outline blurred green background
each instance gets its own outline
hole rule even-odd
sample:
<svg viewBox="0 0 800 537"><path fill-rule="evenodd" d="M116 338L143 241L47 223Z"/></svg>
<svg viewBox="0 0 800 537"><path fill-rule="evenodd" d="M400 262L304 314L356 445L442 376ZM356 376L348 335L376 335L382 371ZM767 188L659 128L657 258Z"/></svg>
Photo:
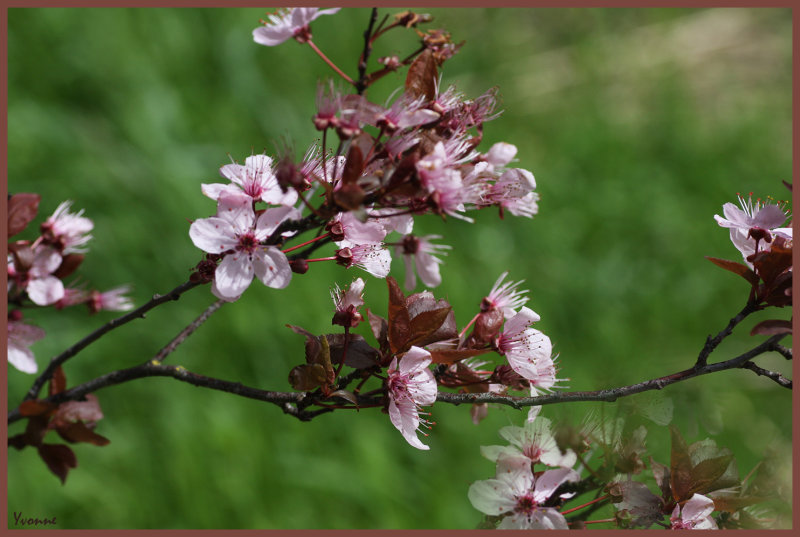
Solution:
<svg viewBox="0 0 800 537"><path fill-rule="evenodd" d="M578 391L633 383L691 367L708 334L717 333L744 304L748 290L744 281L710 264L703 255L741 260L713 216L739 192L788 199L781 181L791 179L791 10L783 9L430 9L434 27L444 27L466 46L442 68L443 84L454 84L471 98L499 85L504 115L486 125L483 149L503 140L518 146L518 165L536 174L541 212L532 221L481 211L474 224L419 217L415 232L442 234L453 249L442 267L444 282L434 293L452 302L460 327L467 323L499 274L507 270L531 292L529 305L543 317L537 326L552 338L566 386ZM272 155L279 139L291 140L300 155L318 134L311 123L317 80L333 74L309 49L292 41L271 49L255 44L250 36L266 9L14 9L8 13L8 192L29 191L43 195L37 224L67 198L96 222L91 249L78 274L100 290L130 282L137 305L183 282L201 255L188 238L188 220L212 215L215 205L199 191L201 182L217 182L220 165L265 150ZM80 464L63 487L31 450L8 453L8 511L57 518L59 528L474 528L482 518L466 498L470 482L494 476L492 464L480 456L479 446L500 443L498 428L524 422L525 413L496 407L478 427L471 424L468 407L434 405L429 453L411 449L380 411L338 412L301 424L276 407L163 379L143 379L97 393L106 417L96 430L112 440L108 447L74 446ZM197 372L268 389L288 390L287 372L303 360L303 340L283 325L292 323L321 334L331 328L330 286L365 277L367 306L385 315L386 283L360 272L320 263L282 292L254 284L239 302L225 306L167 360ZM674 403L674 420L689 442L710 436L735 452L742 476L767 454L777 455L790 479L791 393L748 371L729 371L669 387L662 393ZM67 364L70 385L147 360L214 299L204 286L101 339ZM314 41L346 71L354 75L369 9L349 9L313 22ZM88 317L83 309L56 312L45 309L25 314L49 334L33 347L40 365L112 317L113 312ZM616 404L575 403L545 407L541 415L577 424L590 410L608 416L629 412ZM763 313L748 320L711 358L731 358L761 341L746 334ZM412 32L396 31L379 43L374 56L409 53L417 44ZM658 460L668 462L667 428L651 424L647 447ZM8 405L15 408L33 379L9 368ZM405 78L398 74L371 88L371 100L381 103ZM790 374L784 359L765 355L759 364ZM394 260L393 275L402 281L402 262ZM649 400L642 395L627 402L640 407ZM789 319L789 310L770 315Z"/></svg>

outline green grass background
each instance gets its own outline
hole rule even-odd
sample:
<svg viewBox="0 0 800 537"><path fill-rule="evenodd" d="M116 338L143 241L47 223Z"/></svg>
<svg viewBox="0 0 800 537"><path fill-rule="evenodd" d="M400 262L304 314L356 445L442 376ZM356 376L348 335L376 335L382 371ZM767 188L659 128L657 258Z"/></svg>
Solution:
<svg viewBox="0 0 800 537"><path fill-rule="evenodd" d="M502 140L518 146L518 165L534 172L541 197L540 214L531 220L480 212L474 224L419 217L415 231L442 234L453 249L442 267L444 282L434 293L451 301L460 326L467 322L501 271L530 289L530 306L543 317L537 326L552 338L569 389L588 390L633 383L691 367L707 335L721 330L747 300L747 283L704 260L706 255L739 260L739 255L712 217L739 192L788 199L781 181L791 178L791 10L782 9L430 9L434 22L467 44L442 70L444 84L455 84L471 98L499 85L504 115L485 126L484 150ZM96 223L90 252L80 270L81 279L100 289L131 282L137 305L184 282L201 255L188 238L188 220L212 215L214 204L200 193L201 182L217 182L219 166L290 139L301 153L318 134L311 123L317 81L332 74L311 50L292 41L271 49L254 44L250 35L264 9L16 9L8 14L8 190L41 193L40 221L66 198ZM8 453L8 511L57 518L59 528L474 528L482 517L466 500L469 483L493 476L493 466L479 455L479 446L500 443L498 428L523 422L525 413L495 407L478 427L471 424L468 408L436 404L429 453L411 449L380 411L338 412L301 424L272 406L163 379L143 379L97 393L106 417L96 430L112 440L108 447L74 446L80 464L63 487L31 450ZM319 333L330 330L330 286L365 277L367 305L385 315L386 283L356 271L318 263L281 292L254 284L239 302L225 306L168 359L193 371L268 389L288 390L287 371L303 360L303 339L283 326L289 322ZM674 421L690 442L710 436L734 450L742 476L768 453L776 454L790 476L791 393L747 371L729 371L671 386L662 393L674 403ZM70 385L147 360L214 299L205 286L110 334L67 363L66 372ZM49 335L33 347L41 368L53 356L115 315L44 309L25 313ZM369 10L350 9L312 23L315 42L346 71L353 75ZM588 411L617 415L620 405L577 403L545 407L541 415L577 424ZM761 341L746 334L763 313L747 321L711 358L728 359ZM411 32L397 31L379 43L374 56L409 53L417 44ZM8 405L15 408L33 379L9 368ZM652 424L647 444L656 459L668 462L667 429ZM381 103L405 78L396 74L371 88L370 98ZM764 356L759 364L789 373L785 359ZM392 275L401 280L403 265L395 259ZM770 314L789 319L789 310Z"/></svg>

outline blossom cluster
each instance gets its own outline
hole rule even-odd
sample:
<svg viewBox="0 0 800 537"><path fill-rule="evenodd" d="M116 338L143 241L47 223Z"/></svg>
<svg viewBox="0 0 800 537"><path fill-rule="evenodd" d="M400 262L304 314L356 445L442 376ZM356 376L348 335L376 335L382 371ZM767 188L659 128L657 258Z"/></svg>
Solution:
<svg viewBox="0 0 800 537"><path fill-rule="evenodd" d="M229 183L203 184L201 192L218 203L215 216L194 220L188 232L194 244L208 255L196 266L196 281L212 282L212 293L227 301L236 300L255 278L271 288L284 288L294 273L306 273L311 262L332 261L346 267L359 267L375 277L384 278L389 274L393 252L402 258L406 269L405 289L414 290L418 277L428 288L441 284L440 264L449 246L438 242L440 235L414 235L414 216L429 214L471 221L466 212L495 206L503 214L531 217L539 211L534 174L512 165L518 149L501 141L482 153L476 149L482 138L484 124L498 116L496 91L491 90L472 100L452 86L443 88L437 68L458 49L444 32L423 33L422 48L410 57L407 82L383 105L368 101L363 90L387 68L366 75L357 83L336 69L356 90L348 94L329 80L319 84L314 128L322 133L322 143L313 142L300 162L288 151L274 158L265 154L251 155L241 164L234 162L220 167L220 173ZM274 13L253 33L255 42L272 47L291 38L313 45L309 23L324 14L333 14L339 9L293 8ZM332 255L311 259L312 252L327 243L336 245ZM293 246L287 243L314 229L315 237ZM404 15L393 23L398 26L417 24ZM335 151L326 144L335 135L339 142Z"/></svg>
<svg viewBox="0 0 800 537"><path fill-rule="evenodd" d="M7 259L8 289L8 362L24 373L37 373L38 367L29 346L46 336L44 330L23 321L22 308L30 304L37 306L52 306L58 309L85 303L92 314L101 311L126 311L133 308L132 302L126 295L130 290L130 286L120 286L104 292L76 283L65 285L64 280L73 274L82 262L87 249L86 245L92 238L93 222L83 215L83 210L72 212L72 201L63 201L40 226L40 235L33 240L16 240L9 243ZM37 215L40 198L37 194L19 193L8 198L8 234L11 238L22 232Z"/></svg>

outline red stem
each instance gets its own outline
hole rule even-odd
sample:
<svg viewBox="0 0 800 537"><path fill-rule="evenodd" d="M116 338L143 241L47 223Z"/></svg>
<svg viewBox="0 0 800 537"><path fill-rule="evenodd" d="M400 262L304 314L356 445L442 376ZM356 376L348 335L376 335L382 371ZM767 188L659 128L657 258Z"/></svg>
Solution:
<svg viewBox="0 0 800 537"><path fill-rule="evenodd" d="M329 59L325 55L313 42L310 38L307 43L321 58L324 61L338 74L346 81L351 84L356 85L354 81L340 69Z"/></svg>
<svg viewBox="0 0 800 537"><path fill-rule="evenodd" d="M607 494L605 495L590 501L582 505L561 512L562 516L593 504L606 499L611 495Z"/></svg>

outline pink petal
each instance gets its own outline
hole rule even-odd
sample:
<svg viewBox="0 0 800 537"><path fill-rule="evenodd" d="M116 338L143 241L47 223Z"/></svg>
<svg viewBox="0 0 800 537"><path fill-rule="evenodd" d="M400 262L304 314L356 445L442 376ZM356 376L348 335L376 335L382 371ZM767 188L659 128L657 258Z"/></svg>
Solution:
<svg viewBox="0 0 800 537"><path fill-rule="evenodd" d="M298 220L301 216L300 212L297 208L282 206L268 209L261 214L256 224L256 236L259 240L263 240L273 233L283 221L288 219L293 220Z"/></svg>
<svg viewBox="0 0 800 537"><path fill-rule="evenodd" d="M238 242L235 236L235 232L231 224L222 218L214 217L195 220L190 227L189 234L195 246L206 252L213 253L221 253L227 250L235 248Z"/></svg>
<svg viewBox="0 0 800 537"><path fill-rule="evenodd" d="M241 190L227 189L221 192L217 202L217 217L222 219L230 223L236 233L242 233L251 229L255 220L255 214L253 208L253 199Z"/></svg>
<svg viewBox="0 0 800 537"><path fill-rule="evenodd" d="M275 247L267 247L262 250L257 250L253 256L253 265L256 275L263 284L269 287L279 289L285 288L291 280L292 272L285 254Z"/></svg>
<svg viewBox="0 0 800 537"><path fill-rule="evenodd" d="M406 440L411 446L421 450L430 450L429 446L422 444L417 435L416 431L419 426L419 417L416 407L413 402L407 400L398 402L390 397L389 408L389 414L391 422L401 433Z"/></svg>
<svg viewBox="0 0 800 537"><path fill-rule="evenodd" d="M254 274L253 264L247 254L237 253L226 255L215 271L215 280L218 291L223 298L232 298L240 296L247 288L252 281Z"/></svg>
<svg viewBox="0 0 800 537"><path fill-rule="evenodd" d="M53 304L63 297L65 292L63 284L61 280L53 276L46 276L48 277L35 279L30 281L26 289L29 298L37 305L44 306Z"/></svg>
<svg viewBox="0 0 800 537"><path fill-rule="evenodd" d="M267 46L275 46L280 44L293 37L294 29L288 26L261 26L253 30L252 34L255 42Z"/></svg>

